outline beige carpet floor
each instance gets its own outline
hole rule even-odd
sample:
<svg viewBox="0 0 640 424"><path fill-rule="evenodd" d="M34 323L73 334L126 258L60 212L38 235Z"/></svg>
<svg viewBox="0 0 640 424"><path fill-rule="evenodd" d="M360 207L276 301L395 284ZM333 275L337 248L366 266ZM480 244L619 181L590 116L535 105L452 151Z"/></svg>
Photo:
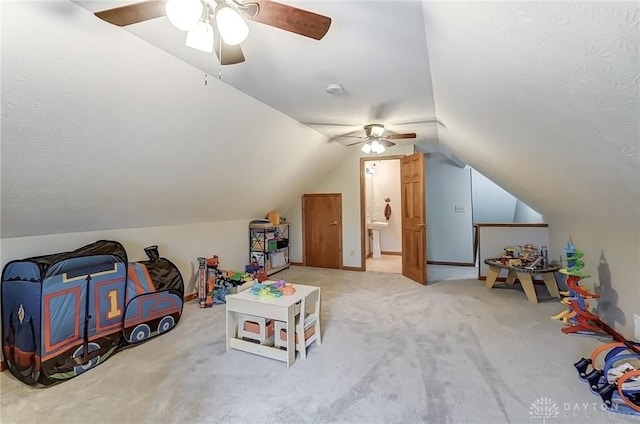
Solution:
<svg viewBox="0 0 640 424"><path fill-rule="evenodd" d="M200 310L194 302L186 305L181 323L170 333L117 354L99 366L71 380L49 388L37 389L25 385L4 371L0 376L0 421L4 423L456 423L543 423L532 404L542 399L556 407L552 416L547 415L546 422L597 423L639 422L633 418L602 411L596 398L577 377L572 363L599 344L595 339L561 334L561 324L549 317L563 308L555 301L531 305L520 290L488 289L475 279L431 279L431 284L425 287L392 273L342 271L295 267L278 275L289 282L322 286L322 309L323 345L310 347L307 361L298 359L289 370L284 363L237 351L225 352L224 305Z"/></svg>

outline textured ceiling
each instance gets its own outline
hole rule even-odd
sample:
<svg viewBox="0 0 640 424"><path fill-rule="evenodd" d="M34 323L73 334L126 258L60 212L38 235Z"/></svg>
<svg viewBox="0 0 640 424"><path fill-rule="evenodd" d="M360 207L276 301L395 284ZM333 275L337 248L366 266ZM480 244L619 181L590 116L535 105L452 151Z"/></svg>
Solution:
<svg viewBox="0 0 640 424"><path fill-rule="evenodd" d="M640 11L638 2L498 2L452 2L425 4L425 22L438 117L448 125L439 131L439 141L472 166L548 217L562 216L601 225L618 225L636 229L640 226L640 109L639 98L640 76Z"/></svg>
<svg viewBox="0 0 640 424"><path fill-rule="evenodd" d="M71 3L18 2L2 4L2 237L6 237L239 219L259 216L274 207L288 206L310 181L318 180L344 154L345 146L326 142L326 137L224 83L212 78L204 85L202 72L118 28L100 24L93 15Z"/></svg>
<svg viewBox="0 0 640 424"><path fill-rule="evenodd" d="M247 62L222 68L219 82L217 60L184 47L184 35L162 18L122 29L98 20L91 12L120 2L2 2L2 237L248 218L291 203L310 182L322 177L345 152L344 147L325 138L360 128L365 123L378 119L393 130L418 132L418 143L459 157L547 217L559 216L637 228L640 221L639 27L640 15L637 2L469 2L339 1L285 2L334 18L326 38L318 42L251 22L251 36L243 45ZM332 97L323 91L326 83L344 83L346 94ZM443 124L398 124L437 117ZM306 126L299 122L342 124Z"/></svg>
<svg viewBox="0 0 640 424"><path fill-rule="evenodd" d="M400 125L404 123L435 119L435 113L423 19L423 9L421 1L325 1L284 0L280 2L333 18L327 35L319 41L254 22L249 21L250 33L242 47L246 62L220 68L216 57L185 47L185 33L175 28L165 16L121 28L213 76L221 72L222 80L266 104L303 123L340 124L336 125L311 125L329 137L363 129L363 125L372 122L384 123L389 130L403 132L417 132L417 142L428 144L436 141L436 124L431 123ZM92 12L132 3L128 1L90 1L76 0L77 4ZM325 87L332 83L341 83L345 89L344 94L338 96L326 94ZM100 21L100 25L111 25Z"/></svg>

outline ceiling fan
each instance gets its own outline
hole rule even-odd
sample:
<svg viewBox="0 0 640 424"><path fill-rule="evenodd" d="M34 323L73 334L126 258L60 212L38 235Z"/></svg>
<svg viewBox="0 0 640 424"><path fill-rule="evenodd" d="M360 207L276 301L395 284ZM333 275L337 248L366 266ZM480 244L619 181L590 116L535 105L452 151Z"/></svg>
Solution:
<svg viewBox="0 0 640 424"><path fill-rule="evenodd" d="M383 124L368 124L363 127L366 136L353 136L349 133L335 137L332 139L349 138L357 138L361 140L344 146L352 146L364 143L361 150L367 154L372 152L380 154L384 152L386 148L396 145L390 140L407 139L416 139L416 133L392 133L385 129Z"/></svg>
<svg viewBox="0 0 640 424"><path fill-rule="evenodd" d="M244 19L246 19L318 40L322 39L331 25L331 18L291 6L268 0L250 0L245 3L234 0L151 0L100 11L93 13L99 18L109 23L119 26L124 26L166 16L174 26L184 31L188 31L186 45L193 48L211 53L216 39L215 50L221 65L226 65L240 63L245 61L240 44L248 35L249 29Z"/></svg>

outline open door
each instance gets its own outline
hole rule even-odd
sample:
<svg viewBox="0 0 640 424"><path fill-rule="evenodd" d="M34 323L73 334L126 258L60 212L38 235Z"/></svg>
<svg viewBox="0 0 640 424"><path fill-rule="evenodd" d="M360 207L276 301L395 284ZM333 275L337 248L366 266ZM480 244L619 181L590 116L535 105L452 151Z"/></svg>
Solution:
<svg viewBox="0 0 640 424"><path fill-rule="evenodd" d="M342 196L339 192L334 194L307 194L303 195L302 213L303 217L303 230L304 262L305 266L339 269L342 267L342 229L341 218Z"/></svg>
<svg viewBox="0 0 640 424"><path fill-rule="evenodd" d="M426 241L427 237L424 171L424 153L416 153L415 154L401 158L401 191L402 213L402 274L407 277L421 284L427 284L426 261Z"/></svg>

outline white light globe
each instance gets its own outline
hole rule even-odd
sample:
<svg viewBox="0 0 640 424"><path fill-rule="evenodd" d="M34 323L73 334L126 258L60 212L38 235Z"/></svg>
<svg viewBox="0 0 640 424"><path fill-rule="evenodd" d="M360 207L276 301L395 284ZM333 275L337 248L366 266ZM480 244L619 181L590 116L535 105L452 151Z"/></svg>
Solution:
<svg viewBox="0 0 640 424"><path fill-rule="evenodd" d="M247 38L249 31L247 24L237 11L227 6L219 8L216 12L216 22L221 36L225 43L229 45L237 45L243 42Z"/></svg>
<svg viewBox="0 0 640 424"><path fill-rule="evenodd" d="M214 38L212 26L208 23L200 20L195 27L188 31L186 39L186 46L208 53L213 53Z"/></svg>
<svg viewBox="0 0 640 424"><path fill-rule="evenodd" d="M361 151L366 154L369 154L371 151L371 146L367 143L363 145Z"/></svg>
<svg viewBox="0 0 640 424"><path fill-rule="evenodd" d="M188 31L194 27L200 20L202 15L203 7L201 0L168 0L165 5L165 11L168 18L173 25L179 29L184 31Z"/></svg>

